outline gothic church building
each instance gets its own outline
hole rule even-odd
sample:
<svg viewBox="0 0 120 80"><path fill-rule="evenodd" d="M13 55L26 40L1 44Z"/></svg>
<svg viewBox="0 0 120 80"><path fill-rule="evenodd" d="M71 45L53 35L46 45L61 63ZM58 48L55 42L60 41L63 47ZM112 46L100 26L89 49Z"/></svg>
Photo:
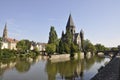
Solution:
<svg viewBox="0 0 120 80"><path fill-rule="evenodd" d="M81 50L82 50L83 46L82 44L83 42L84 36L83 38L84 34L82 28L81 31L78 33L76 33L76 28L73 21L71 14L70 14L67 22L66 29L66 33L64 34L64 30L62 33L62 40L65 40L65 37L64 36L67 32L68 30L70 34L71 32L72 36L72 39L74 43L78 45Z"/></svg>

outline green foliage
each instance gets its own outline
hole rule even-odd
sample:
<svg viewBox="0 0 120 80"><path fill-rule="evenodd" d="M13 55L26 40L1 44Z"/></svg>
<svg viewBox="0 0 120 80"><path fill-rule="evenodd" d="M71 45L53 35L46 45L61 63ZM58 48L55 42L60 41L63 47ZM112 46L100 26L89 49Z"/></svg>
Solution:
<svg viewBox="0 0 120 80"><path fill-rule="evenodd" d="M68 45L72 45L71 44L73 41L72 36L73 36L68 30L65 35L65 41Z"/></svg>
<svg viewBox="0 0 120 80"><path fill-rule="evenodd" d="M1 52L2 41L2 37L0 37L0 50Z"/></svg>
<svg viewBox="0 0 120 80"><path fill-rule="evenodd" d="M7 49L3 49L0 54L0 59L9 59L17 57L16 56L16 51Z"/></svg>
<svg viewBox="0 0 120 80"><path fill-rule="evenodd" d="M53 54L54 52L58 52L59 50L59 39L58 39L56 31L54 27L52 25L50 29L49 36L48 45L46 47L48 54ZM49 44L50 44L50 45L49 46ZM53 50L50 50L51 49Z"/></svg>
<svg viewBox="0 0 120 80"><path fill-rule="evenodd" d="M49 37L48 44L52 44L50 43L56 44L56 43L58 39L57 34L53 26L51 26L49 34Z"/></svg>
<svg viewBox="0 0 120 80"><path fill-rule="evenodd" d="M118 45L118 49L120 50L120 45Z"/></svg>
<svg viewBox="0 0 120 80"><path fill-rule="evenodd" d="M106 49L106 47L105 46L100 44L96 44L95 47L97 51L105 51Z"/></svg>
<svg viewBox="0 0 120 80"><path fill-rule="evenodd" d="M92 53L96 51L95 46L88 40L84 40L84 51L87 52L92 52Z"/></svg>
<svg viewBox="0 0 120 80"><path fill-rule="evenodd" d="M54 44L47 44L46 47L46 52L49 54L54 54L56 50L56 45Z"/></svg>
<svg viewBox="0 0 120 80"><path fill-rule="evenodd" d="M62 54L65 52L64 42L61 40L60 39L59 46L59 53Z"/></svg>
<svg viewBox="0 0 120 80"><path fill-rule="evenodd" d="M64 52L70 54L71 50L70 49L70 45L66 43L64 43Z"/></svg>
<svg viewBox="0 0 120 80"><path fill-rule="evenodd" d="M116 51L120 50L116 47L111 48L112 51Z"/></svg>
<svg viewBox="0 0 120 80"><path fill-rule="evenodd" d="M72 36L73 36L68 30L65 35L63 35L59 43L59 53L62 54L67 53L72 55L73 58L75 52L79 51L79 47L78 46L74 44Z"/></svg>
<svg viewBox="0 0 120 80"><path fill-rule="evenodd" d="M28 50L30 50L31 42L28 40L22 40L18 42L17 45L17 49L21 51L26 52Z"/></svg>
<svg viewBox="0 0 120 80"><path fill-rule="evenodd" d="M73 43L71 43L71 53L74 53L79 51L79 47Z"/></svg>

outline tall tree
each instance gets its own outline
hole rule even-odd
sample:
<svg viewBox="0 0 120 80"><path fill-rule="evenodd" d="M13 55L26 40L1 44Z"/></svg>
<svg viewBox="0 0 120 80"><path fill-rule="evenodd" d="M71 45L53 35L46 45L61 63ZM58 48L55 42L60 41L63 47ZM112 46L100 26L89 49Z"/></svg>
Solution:
<svg viewBox="0 0 120 80"><path fill-rule="evenodd" d="M48 44L52 44L50 43L56 44L56 43L58 39L56 31L53 26L51 26L49 34L49 37Z"/></svg>
<svg viewBox="0 0 120 80"><path fill-rule="evenodd" d="M54 53L57 52L58 52L58 48L59 42L57 34L55 28L52 26L51 26L49 34L49 38L48 43L46 46L46 51L49 55Z"/></svg>
<svg viewBox="0 0 120 80"><path fill-rule="evenodd" d="M0 36L0 49L1 51L2 42L2 38Z"/></svg>
<svg viewBox="0 0 120 80"><path fill-rule="evenodd" d="M66 34L65 35L65 42L70 46L73 41L73 37L72 36L74 35L67 30Z"/></svg>
<svg viewBox="0 0 120 80"><path fill-rule="evenodd" d="M60 40L59 45L59 53L62 54L65 52L64 43L62 40Z"/></svg>

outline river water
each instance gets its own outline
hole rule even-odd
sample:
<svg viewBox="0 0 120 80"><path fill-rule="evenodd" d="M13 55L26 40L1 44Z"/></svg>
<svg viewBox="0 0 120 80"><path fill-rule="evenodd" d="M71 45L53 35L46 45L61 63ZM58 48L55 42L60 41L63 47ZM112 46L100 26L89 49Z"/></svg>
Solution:
<svg viewBox="0 0 120 80"><path fill-rule="evenodd" d="M33 58L25 59L20 59L8 61L4 61L0 63L0 80L88 80L94 76L98 71L98 69L102 66L103 66L108 62L109 62L110 59L108 58L106 58L95 56L88 59L87 58L85 59L79 59L75 60L77 59L67 61L57 62L52 62L49 60L48 60L41 58L41 56L36 57L38 58L32 59Z"/></svg>

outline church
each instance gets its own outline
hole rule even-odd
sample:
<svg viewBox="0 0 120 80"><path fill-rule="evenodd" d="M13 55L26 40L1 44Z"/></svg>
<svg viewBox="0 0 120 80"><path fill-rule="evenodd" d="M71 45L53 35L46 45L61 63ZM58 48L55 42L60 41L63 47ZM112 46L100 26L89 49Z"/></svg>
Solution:
<svg viewBox="0 0 120 80"><path fill-rule="evenodd" d="M8 49L13 50L17 50L16 46L18 41L18 40L10 38L8 36L7 24L6 23L3 31L2 42L1 50L2 49Z"/></svg>
<svg viewBox="0 0 120 80"><path fill-rule="evenodd" d="M75 26L71 15L70 13L67 23L66 28L66 32L65 34L63 30L62 35L62 39L63 41L67 39L63 36L67 33L68 30L70 34L71 32L72 36L72 39L74 43L78 45L81 50L83 49L83 45L84 33L82 29L81 30L80 32L76 33L76 26Z"/></svg>

